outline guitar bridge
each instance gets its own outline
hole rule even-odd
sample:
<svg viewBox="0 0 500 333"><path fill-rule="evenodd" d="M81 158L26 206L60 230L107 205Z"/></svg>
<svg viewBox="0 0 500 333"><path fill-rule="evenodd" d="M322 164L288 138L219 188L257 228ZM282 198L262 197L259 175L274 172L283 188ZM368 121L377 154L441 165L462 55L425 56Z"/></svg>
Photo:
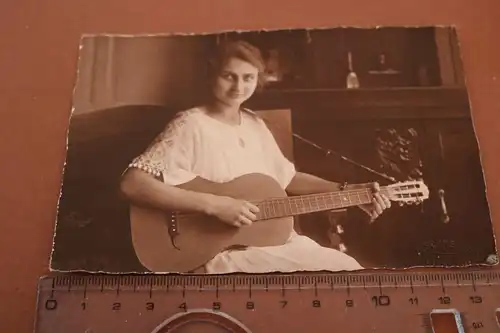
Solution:
<svg viewBox="0 0 500 333"><path fill-rule="evenodd" d="M177 214L174 212L172 212L168 224L168 231L170 238L172 244L175 249L180 250L175 241L177 236L179 235L178 229L177 218Z"/></svg>

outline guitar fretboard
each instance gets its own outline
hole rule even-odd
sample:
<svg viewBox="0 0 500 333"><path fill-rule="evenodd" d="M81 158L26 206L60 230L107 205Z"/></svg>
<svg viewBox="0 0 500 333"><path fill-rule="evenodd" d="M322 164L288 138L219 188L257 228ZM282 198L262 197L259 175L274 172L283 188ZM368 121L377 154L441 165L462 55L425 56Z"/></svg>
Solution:
<svg viewBox="0 0 500 333"><path fill-rule="evenodd" d="M270 199L256 204L260 210L257 219L261 220L284 217L338 209L365 204L372 202L372 192L368 189L361 189L357 190L348 190L337 192L296 196L282 198ZM387 190L381 187L380 193L387 195Z"/></svg>

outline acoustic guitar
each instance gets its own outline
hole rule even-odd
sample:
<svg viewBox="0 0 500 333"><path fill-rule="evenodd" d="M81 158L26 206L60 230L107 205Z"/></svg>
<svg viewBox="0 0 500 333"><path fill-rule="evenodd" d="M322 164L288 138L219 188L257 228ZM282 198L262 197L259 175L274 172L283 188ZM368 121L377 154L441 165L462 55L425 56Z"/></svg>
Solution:
<svg viewBox="0 0 500 333"><path fill-rule="evenodd" d="M259 207L257 219L251 226L235 227L227 224L214 217L196 213L174 211L166 212L135 205L130 206L130 217L133 245L139 261L150 271L158 273L182 273L191 272L201 267L221 252L232 246L274 246L284 244L289 238L294 226L294 216L308 213L332 210L369 203L373 200L370 188L332 192L295 196L289 196L272 177L261 174L248 174L225 183L217 183L198 178L179 186L179 188L247 200ZM392 201L402 203L418 203L428 198L429 192L427 186L421 181L409 181L380 187L380 191Z"/></svg>

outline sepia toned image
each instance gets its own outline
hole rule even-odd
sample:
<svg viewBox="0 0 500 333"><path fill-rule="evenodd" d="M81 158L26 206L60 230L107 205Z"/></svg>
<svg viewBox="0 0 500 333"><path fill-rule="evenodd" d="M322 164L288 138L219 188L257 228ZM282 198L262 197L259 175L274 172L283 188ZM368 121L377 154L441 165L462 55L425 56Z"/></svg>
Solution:
<svg viewBox="0 0 500 333"><path fill-rule="evenodd" d="M476 136L456 30L444 27L386 27L277 30L167 35L89 35L82 38L68 136L67 155L57 214L51 268L58 271L184 273L217 274L238 272L257 273L311 271L355 271L371 268L443 267L497 264L496 247Z"/></svg>

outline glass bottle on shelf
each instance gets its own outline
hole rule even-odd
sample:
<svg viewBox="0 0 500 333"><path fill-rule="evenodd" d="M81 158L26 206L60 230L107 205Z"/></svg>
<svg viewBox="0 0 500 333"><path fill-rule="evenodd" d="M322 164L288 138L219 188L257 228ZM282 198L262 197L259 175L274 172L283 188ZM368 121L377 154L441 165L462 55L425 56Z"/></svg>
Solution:
<svg viewBox="0 0 500 333"><path fill-rule="evenodd" d="M359 88L360 84L359 85L359 80L356 73L354 72L353 68L352 57L352 53L348 51L348 64L349 72L347 76L346 83L346 87L349 89L355 89Z"/></svg>

